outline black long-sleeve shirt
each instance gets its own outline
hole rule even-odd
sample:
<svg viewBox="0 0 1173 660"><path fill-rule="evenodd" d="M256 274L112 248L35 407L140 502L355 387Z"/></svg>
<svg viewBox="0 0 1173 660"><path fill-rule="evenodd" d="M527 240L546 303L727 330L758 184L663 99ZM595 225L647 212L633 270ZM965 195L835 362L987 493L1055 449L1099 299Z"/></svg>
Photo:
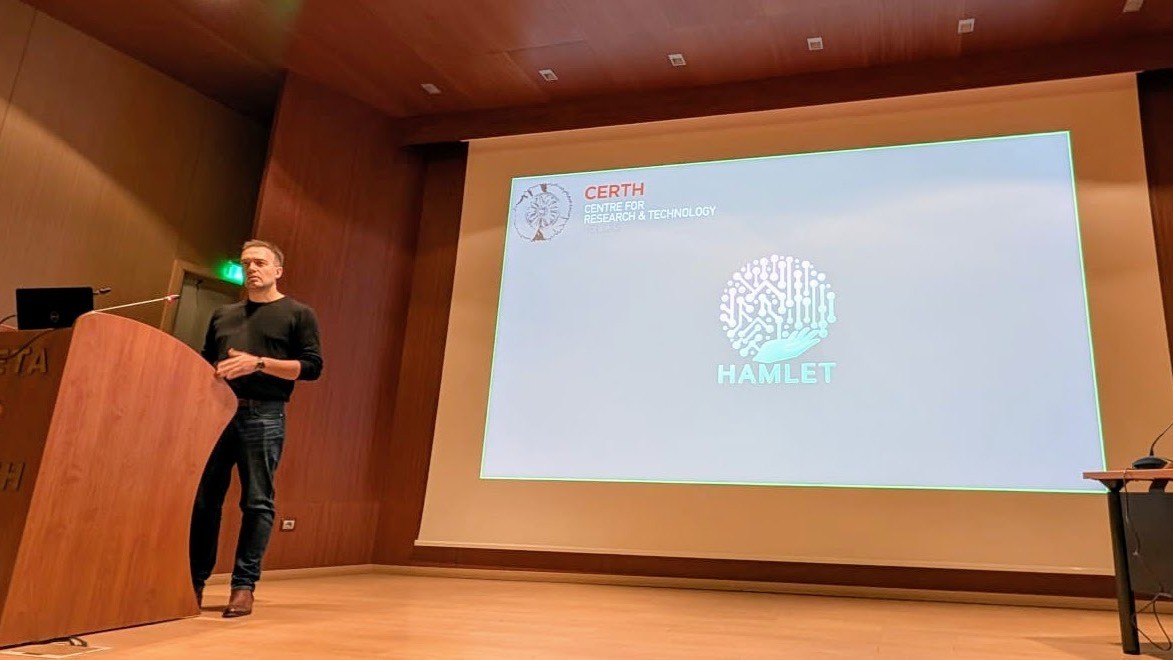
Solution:
<svg viewBox="0 0 1173 660"><path fill-rule="evenodd" d="M208 362L214 364L227 358L229 348L263 357L286 360L293 359L300 361L301 369L297 380L316 380L320 375L323 364L317 320L312 308L286 296L272 302L264 303L244 301L219 307L213 314L208 329L202 354ZM295 382L273 376L262 371L226 381L238 397L244 399L289 401Z"/></svg>

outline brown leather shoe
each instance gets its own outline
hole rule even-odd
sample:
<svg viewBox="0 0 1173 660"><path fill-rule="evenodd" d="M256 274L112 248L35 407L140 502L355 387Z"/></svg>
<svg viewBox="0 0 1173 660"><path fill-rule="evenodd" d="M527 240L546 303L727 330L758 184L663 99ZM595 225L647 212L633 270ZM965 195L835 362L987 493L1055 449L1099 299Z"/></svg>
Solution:
<svg viewBox="0 0 1173 660"><path fill-rule="evenodd" d="M224 611L222 616L225 618L233 618L247 616L251 614L254 600L253 591L248 589L233 589L230 598L228 605Z"/></svg>

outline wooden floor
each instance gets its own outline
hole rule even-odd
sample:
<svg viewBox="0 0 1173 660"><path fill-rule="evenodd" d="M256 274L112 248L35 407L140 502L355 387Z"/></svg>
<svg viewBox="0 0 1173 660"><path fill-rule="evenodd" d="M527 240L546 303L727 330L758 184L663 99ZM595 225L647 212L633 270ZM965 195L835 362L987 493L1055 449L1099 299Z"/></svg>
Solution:
<svg viewBox="0 0 1173 660"><path fill-rule="evenodd" d="M91 645L111 648L84 658L469 658L755 658L1044 659L1120 658L1115 612L782 595L774 594L368 574L270 581L260 584L254 616L235 620L220 619L219 610L227 600L227 586L209 586L203 617L85 637ZM1146 645L1148 657L1173 658ZM1160 632L1150 617L1143 622L1152 635Z"/></svg>

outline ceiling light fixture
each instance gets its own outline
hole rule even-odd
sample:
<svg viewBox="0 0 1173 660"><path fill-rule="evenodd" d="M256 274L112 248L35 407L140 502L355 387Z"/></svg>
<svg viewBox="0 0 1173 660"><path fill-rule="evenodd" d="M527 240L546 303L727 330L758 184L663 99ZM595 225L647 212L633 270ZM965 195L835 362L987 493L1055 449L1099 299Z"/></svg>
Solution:
<svg viewBox="0 0 1173 660"><path fill-rule="evenodd" d="M807 40L807 46L810 51L819 51L824 49L824 45L822 37L809 37Z"/></svg>
<svg viewBox="0 0 1173 660"><path fill-rule="evenodd" d="M974 30L974 25L975 19L972 18L960 19L958 23L957 34L963 34L972 33Z"/></svg>
<svg viewBox="0 0 1173 660"><path fill-rule="evenodd" d="M538 72L545 80L550 82L559 80L557 76L551 69L543 69L538 71Z"/></svg>

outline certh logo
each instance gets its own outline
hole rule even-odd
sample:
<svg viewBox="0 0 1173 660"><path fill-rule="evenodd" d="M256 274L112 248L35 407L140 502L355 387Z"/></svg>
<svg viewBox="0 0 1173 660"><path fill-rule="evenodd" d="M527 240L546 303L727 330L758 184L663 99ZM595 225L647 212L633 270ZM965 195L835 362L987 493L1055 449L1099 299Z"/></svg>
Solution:
<svg viewBox="0 0 1173 660"><path fill-rule="evenodd" d="M551 240L563 230L569 221L573 203L567 190L558 184L542 183L531 186L522 192L513 205L511 212L512 223L519 233L528 241L535 242Z"/></svg>
<svg viewBox="0 0 1173 660"><path fill-rule="evenodd" d="M773 254L749 261L730 277L721 296L720 321L733 349L742 357L753 361L718 365L718 384L811 384L831 382L835 362L792 362L828 337L832 325L836 322L835 295L825 273L818 270L811 262L796 257Z"/></svg>

